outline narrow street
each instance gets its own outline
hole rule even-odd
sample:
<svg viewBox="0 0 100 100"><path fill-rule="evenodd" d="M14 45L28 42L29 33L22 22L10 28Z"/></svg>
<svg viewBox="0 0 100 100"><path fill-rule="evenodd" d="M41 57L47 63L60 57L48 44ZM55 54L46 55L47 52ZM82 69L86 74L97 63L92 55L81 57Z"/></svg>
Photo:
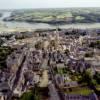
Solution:
<svg viewBox="0 0 100 100"><path fill-rule="evenodd" d="M7 100L11 100L12 96L13 96L13 92L16 87L19 80L20 79L22 70L23 64L24 63L26 59L26 55L25 54L21 64L20 65L18 71L17 70L16 75L13 86L12 87L12 91L10 92L8 98L7 96Z"/></svg>

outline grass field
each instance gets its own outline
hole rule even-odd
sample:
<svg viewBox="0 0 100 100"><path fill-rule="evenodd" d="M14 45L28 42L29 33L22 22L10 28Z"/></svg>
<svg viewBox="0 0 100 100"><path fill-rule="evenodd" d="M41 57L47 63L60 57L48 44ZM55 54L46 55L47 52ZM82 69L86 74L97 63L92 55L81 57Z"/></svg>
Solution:
<svg viewBox="0 0 100 100"><path fill-rule="evenodd" d="M76 88L72 88L70 92L70 90L65 91L65 93L70 94L77 94L86 96L92 93L93 93L93 91L86 87L74 87Z"/></svg>

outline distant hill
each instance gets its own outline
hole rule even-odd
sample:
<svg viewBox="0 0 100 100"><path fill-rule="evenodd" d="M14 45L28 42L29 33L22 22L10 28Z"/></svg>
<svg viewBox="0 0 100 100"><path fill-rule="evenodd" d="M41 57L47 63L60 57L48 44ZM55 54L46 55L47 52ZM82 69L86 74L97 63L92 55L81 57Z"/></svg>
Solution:
<svg viewBox="0 0 100 100"><path fill-rule="evenodd" d="M62 24L77 23L95 23L100 22L100 8L65 8L67 9L63 8L65 9L28 9L14 10L11 15L10 17L4 19L4 21L24 21L28 22L41 23L56 24Z"/></svg>

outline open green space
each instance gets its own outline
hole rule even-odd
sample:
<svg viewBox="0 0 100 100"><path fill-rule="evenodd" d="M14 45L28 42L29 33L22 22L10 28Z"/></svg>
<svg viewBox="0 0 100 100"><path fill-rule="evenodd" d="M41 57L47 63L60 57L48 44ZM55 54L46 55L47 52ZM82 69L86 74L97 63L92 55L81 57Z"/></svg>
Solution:
<svg viewBox="0 0 100 100"><path fill-rule="evenodd" d="M76 88L72 88L66 91L65 92L65 93L70 94L75 94L82 95L86 96L94 92L93 91L93 90L88 89L90 88L84 87L74 87Z"/></svg>

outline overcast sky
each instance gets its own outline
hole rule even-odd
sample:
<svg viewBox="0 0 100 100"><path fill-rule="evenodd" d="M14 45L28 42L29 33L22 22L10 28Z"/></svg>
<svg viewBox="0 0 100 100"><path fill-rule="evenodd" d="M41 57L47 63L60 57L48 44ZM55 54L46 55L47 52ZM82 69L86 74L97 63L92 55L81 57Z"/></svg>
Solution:
<svg viewBox="0 0 100 100"><path fill-rule="evenodd" d="M100 0L0 0L0 9L12 9L12 8L14 9L19 8L17 9L24 8L55 8L70 7L100 7Z"/></svg>

